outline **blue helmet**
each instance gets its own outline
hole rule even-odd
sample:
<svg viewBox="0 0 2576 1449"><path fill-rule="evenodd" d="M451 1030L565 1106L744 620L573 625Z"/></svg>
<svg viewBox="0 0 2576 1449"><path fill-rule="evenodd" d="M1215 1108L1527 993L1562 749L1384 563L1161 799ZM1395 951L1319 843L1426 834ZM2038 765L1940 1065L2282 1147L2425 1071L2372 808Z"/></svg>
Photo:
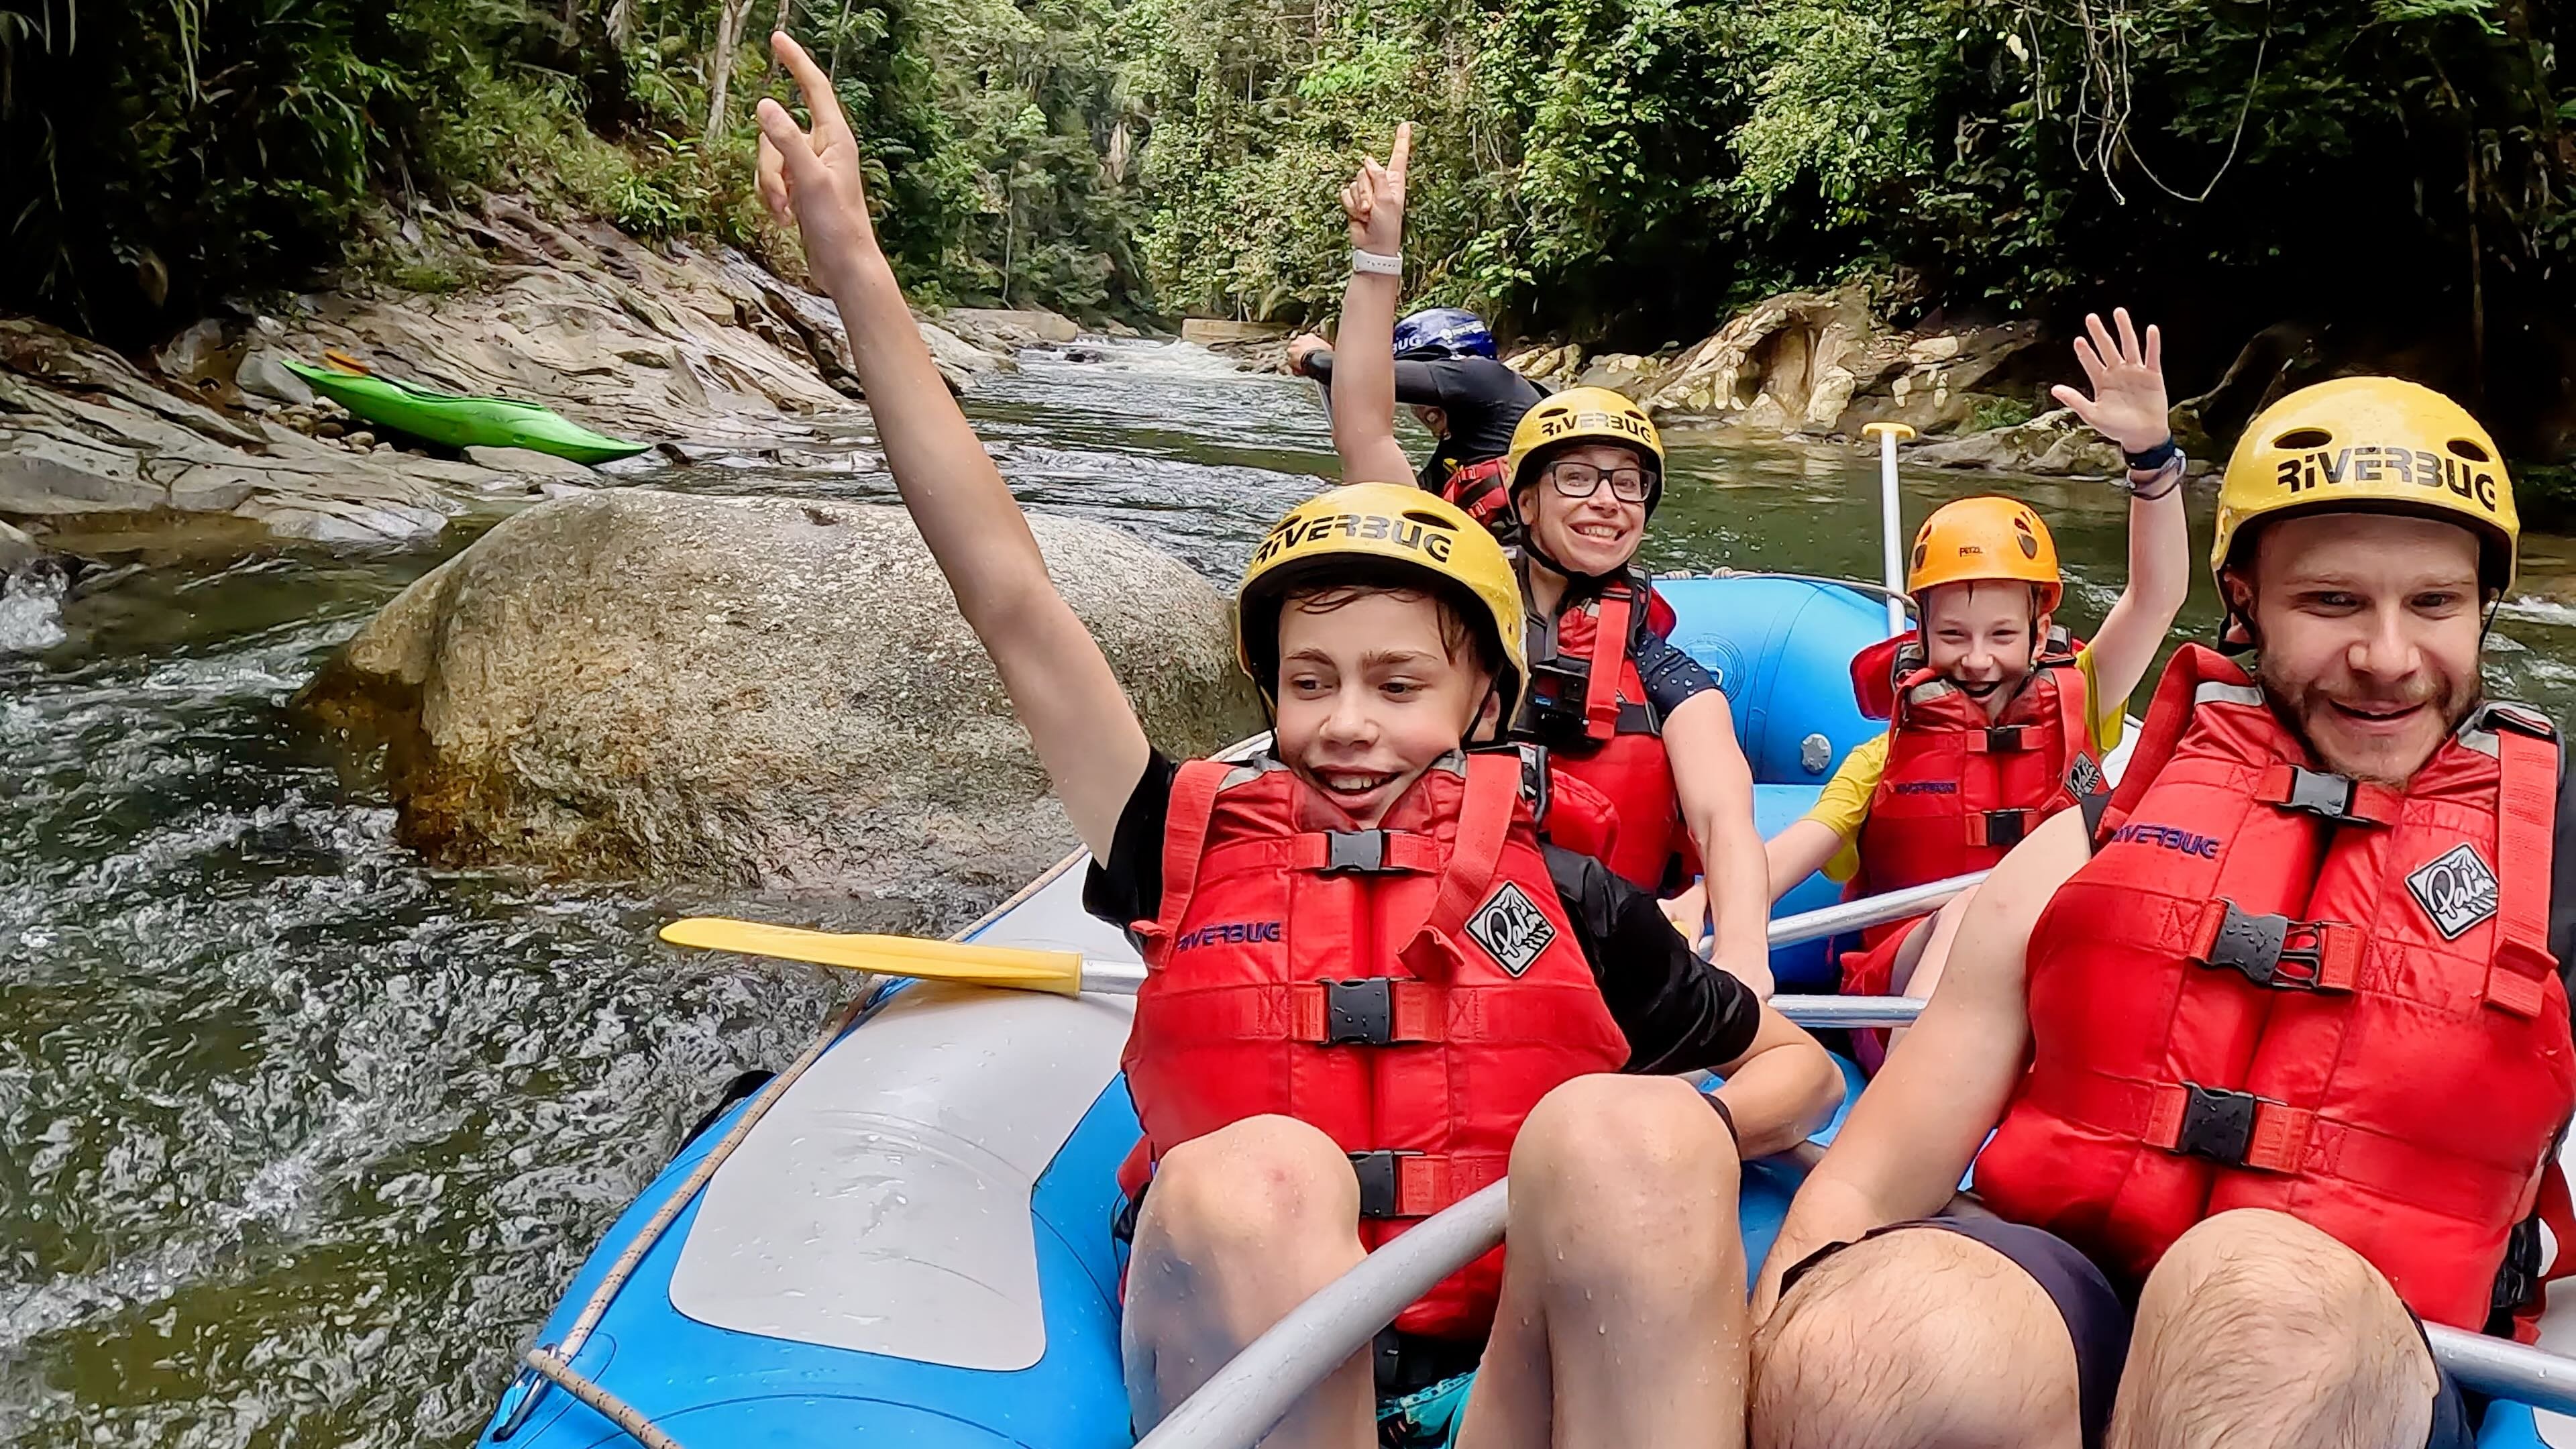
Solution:
<svg viewBox="0 0 2576 1449"><path fill-rule="evenodd" d="M1471 355L1494 359L1498 355L1495 340L1486 325L1475 314L1456 308L1429 308L1410 314L1396 324L1393 335L1393 350L1398 359L1429 359L1462 357Z"/></svg>

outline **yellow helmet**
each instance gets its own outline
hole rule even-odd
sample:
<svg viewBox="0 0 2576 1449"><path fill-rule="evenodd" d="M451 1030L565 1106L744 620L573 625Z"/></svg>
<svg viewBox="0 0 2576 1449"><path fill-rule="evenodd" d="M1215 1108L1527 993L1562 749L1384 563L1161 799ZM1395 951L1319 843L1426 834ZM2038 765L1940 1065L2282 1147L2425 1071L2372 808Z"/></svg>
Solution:
<svg viewBox="0 0 2576 1449"><path fill-rule="evenodd" d="M2441 394L2413 383L2385 377L2348 377L2304 388L2277 401L2248 426L2234 450L2221 484L2211 562L2214 573L2227 568L2250 523L2296 513L2323 511L2394 512L2425 516L2465 526L2481 540L2481 581L2497 593L2509 587L2515 572L2519 524L2511 482L2491 437L2465 409Z"/></svg>
<svg viewBox="0 0 2576 1449"><path fill-rule="evenodd" d="M1639 405L1620 393L1597 387L1576 387L1547 397L1526 412L1515 427L1507 457L1508 492L1514 496L1536 479L1528 475L1534 456L1574 442L1607 442L1640 449L1650 457L1655 477L1645 504L1649 515L1660 500L1665 454L1656 425Z"/></svg>
<svg viewBox="0 0 2576 1449"><path fill-rule="evenodd" d="M1920 527L1913 543L1906 588L1919 602L1925 589L1951 582L1994 580L2022 582L2035 586L2039 613L2052 612L2062 597L2062 574L2053 539L2042 518L2026 504L2012 498L1988 495L1954 500L1932 513Z"/></svg>
<svg viewBox="0 0 2576 1449"><path fill-rule="evenodd" d="M1238 590L1237 655L1266 702L1275 710L1278 669L1278 617L1284 596L1294 587L1334 582L1339 573L1358 583L1385 576L1387 564L1448 586L1476 608L1469 625L1491 630L1506 667L1496 682L1506 721L1517 712L1528 675L1520 585L1506 554L1486 527L1452 504L1411 484L1363 483L1334 488L1300 504L1272 526L1255 551Z"/></svg>

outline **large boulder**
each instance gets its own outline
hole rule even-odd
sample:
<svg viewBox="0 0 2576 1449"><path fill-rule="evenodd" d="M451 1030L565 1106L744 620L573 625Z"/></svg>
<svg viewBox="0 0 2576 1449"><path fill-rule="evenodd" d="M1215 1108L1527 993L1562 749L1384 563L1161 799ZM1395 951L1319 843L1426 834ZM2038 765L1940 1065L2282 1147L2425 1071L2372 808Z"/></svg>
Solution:
<svg viewBox="0 0 2576 1449"><path fill-rule="evenodd" d="M1045 868L1076 843L990 665L906 513L895 507L690 496L627 488L541 504L504 522L388 605L298 695L299 705L364 751L381 745L402 839L442 865L510 864L570 875L847 891L913 902L918 927L952 926ZM1106 525L1044 516L1030 520L1058 587L1103 647L1156 745L1173 754L1204 752L1258 727L1251 694L1235 668L1225 601L1185 565Z"/></svg>

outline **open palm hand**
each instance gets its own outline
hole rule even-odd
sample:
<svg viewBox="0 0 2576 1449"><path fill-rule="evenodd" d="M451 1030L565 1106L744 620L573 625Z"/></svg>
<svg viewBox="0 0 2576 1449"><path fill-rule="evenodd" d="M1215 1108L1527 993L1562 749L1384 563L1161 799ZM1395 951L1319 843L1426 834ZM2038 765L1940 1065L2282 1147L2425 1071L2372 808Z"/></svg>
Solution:
<svg viewBox="0 0 2576 1449"><path fill-rule="evenodd" d="M2170 437L2166 387L2161 368L2161 336L2156 326L2147 326L2142 340L2124 307L2113 311L2116 338L2097 313L2086 316L2088 337L2078 338L2073 347L2092 387L2092 394L2062 384L2051 389L2054 397L2096 431L2131 454L2149 450Z"/></svg>

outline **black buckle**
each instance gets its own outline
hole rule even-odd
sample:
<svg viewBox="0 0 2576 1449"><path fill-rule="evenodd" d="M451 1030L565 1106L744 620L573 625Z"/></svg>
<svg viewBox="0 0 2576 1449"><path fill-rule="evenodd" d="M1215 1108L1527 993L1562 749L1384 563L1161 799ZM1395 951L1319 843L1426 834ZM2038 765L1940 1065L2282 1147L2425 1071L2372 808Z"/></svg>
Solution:
<svg viewBox="0 0 2576 1449"><path fill-rule="evenodd" d="M2018 809L1984 811L1985 829L1985 845L1992 847L2009 847L2019 844L2026 836L2028 812Z"/></svg>
<svg viewBox="0 0 2576 1449"><path fill-rule="evenodd" d="M1385 863L1387 832L1383 830L1327 832L1327 858L1320 873L1383 873L1388 869Z"/></svg>
<svg viewBox="0 0 2576 1449"><path fill-rule="evenodd" d="M2537 1214L2518 1222L2508 1235L2505 1254L2491 1289L2490 1314L2485 1331L2509 1337L2514 1316L2536 1299L2540 1286L2540 1275L2543 1265Z"/></svg>
<svg viewBox="0 0 2576 1449"><path fill-rule="evenodd" d="M1398 1216L1398 1159L1422 1155L1417 1152L1378 1150L1347 1154L1359 1182L1360 1217L1364 1219L1390 1219Z"/></svg>
<svg viewBox="0 0 2576 1449"><path fill-rule="evenodd" d="M1531 812L1533 819L1543 824L1547 817L1552 799L1552 791L1547 746L1532 742L1521 742L1516 747L1521 762L1520 793Z"/></svg>
<svg viewBox="0 0 2576 1449"><path fill-rule="evenodd" d="M2020 725L1990 726L1985 730L1986 740L1986 753L2016 752L2029 747L2023 741L2029 727Z"/></svg>
<svg viewBox="0 0 2576 1449"><path fill-rule="evenodd" d="M2348 777L2291 766L2292 780L2283 808L2311 813L2339 825L2354 825L2371 823L2352 814L2358 791L2357 783Z"/></svg>
<svg viewBox="0 0 2576 1449"><path fill-rule="evenodd" d="M2222 899L2223 916L2204 965L2238 971L2255 985L2280 989L2315 990L2322 969L2322 950L2312 923L2293 922L2281 915L2249 915L2229 900ZM2289 945L2292 931L2297 930L2309 944ZM2305 967L2304 971L2284 970L2284 966Z"/></svg>
<svg viewBox="0 0 2576 1449"><path fill-rule="evenodd" d="M1323 982L1326 1006L1324 1045L1386 1045L1392 1042L1394 1033L1391 978L1381 977L1349 980L1330 980Z"/></svg>
<svg viewBox="0 0 2576 1449"><path fill-rule="evenodd" d="M2204 1157L2226 1164L2242 1165L2250 1148L2257 1108L2264 1100L2251 1093L2205 1088L2193 1083L2183 1083L2187 1099L2173 1152Z"/></svg>

